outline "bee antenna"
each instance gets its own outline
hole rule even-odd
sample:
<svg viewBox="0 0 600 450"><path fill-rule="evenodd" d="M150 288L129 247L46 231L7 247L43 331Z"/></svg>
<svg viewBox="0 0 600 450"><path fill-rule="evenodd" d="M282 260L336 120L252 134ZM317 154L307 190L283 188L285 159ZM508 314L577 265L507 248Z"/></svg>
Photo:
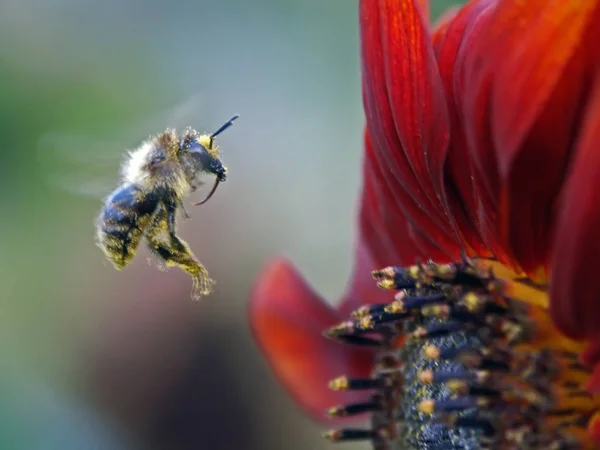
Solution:
<svg viewBox="0 0 600 450"><path fill-rule="evenodd" d="M239 114L237 114L233 116L216 131L210 136L210 146L212 149L213 140L214 138L231 126L236 119L239 118Z"/></svg>
<svg viewBox="0 0 600 450"><path fill-rule="evenodd" d="M216 190L218 186L220 181L218 177L217 177L213 186L213 187L205 199L200 202L191 204L194 206L199 206L204 204L212 197Z"/></svg>

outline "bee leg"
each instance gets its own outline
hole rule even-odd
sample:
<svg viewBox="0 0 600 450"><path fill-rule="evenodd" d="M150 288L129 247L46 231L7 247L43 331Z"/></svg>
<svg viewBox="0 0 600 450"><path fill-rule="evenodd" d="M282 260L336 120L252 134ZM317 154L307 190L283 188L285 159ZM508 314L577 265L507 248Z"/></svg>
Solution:
<svg viewBox="0 0 600 450"><path fill-rule="evenodd" d="M170 201L166 206L167 219L168 229L172 247L176 250L182 259L180 266L194 277L194 291L200 292L200 295L206 295L212 291L212 287L216 282L209 278L207 270L194 256L187 243L182 240L177 236L175 223L176 217L176 204Z"/></svg>
<svg viewBox="0 0 600 450"><path fill-rule="evenodd" d="M207 270L195 257L186 243L178 238L174 232L174 210L172 211L173 219L162 206L156 213L151 222L147 227L145 235L150 248L154 254L168 265L174 265L178 266L190 274L193 280L193 285L192 298L197 299L211 292L214 281L209 278ZM164 231L168 231L171 242L165 242L158 237Z"/></svg>
<svg viewBox="0 0 600 450"><path fill-rule="evenodd" d="M181 209L183 213L185 219L188 220L191 218L187 212L184 207L183 202L179 202L179 206Z"/></svg>

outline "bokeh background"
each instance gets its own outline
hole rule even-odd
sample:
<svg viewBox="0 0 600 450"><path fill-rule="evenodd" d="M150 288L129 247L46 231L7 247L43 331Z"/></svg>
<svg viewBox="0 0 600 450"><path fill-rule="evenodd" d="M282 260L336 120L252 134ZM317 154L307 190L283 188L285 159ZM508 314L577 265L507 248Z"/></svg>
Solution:
<svg viewBox="0 0 600 450"><path fill-rule="evenodd" d="M271 254L290 256L317 289L333 302L342 291L350 268L355 199L359 188L362 128L356 0L173 0L1 0L0 13L0 303L0 449L36 450L123 449L177 450L196 449L323 449L332 447L320 439L320 429L302 415L266 367L250 336L245 309L251 283ZM219 140L231 176L206 206L188 209L193 218L178 227L218 283L216 294L201 303L190 301L190 277L176 269L160 273L144 249L124 272L115 272L94 244L94 221L104 197L116 184L124 150L166 127L192 125L203 131L212 131L235 112L242 116ZM433 15L438 15L451 1L433 1Z"/></svg>

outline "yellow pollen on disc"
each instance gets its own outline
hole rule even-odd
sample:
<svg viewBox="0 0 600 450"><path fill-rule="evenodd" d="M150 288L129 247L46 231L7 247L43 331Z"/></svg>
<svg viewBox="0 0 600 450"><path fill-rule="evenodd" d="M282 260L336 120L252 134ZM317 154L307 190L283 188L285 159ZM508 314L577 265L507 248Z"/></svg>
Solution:
<svg viewBox="0 0 600 450"><path fill-rule="evenodd" d="M522 274L516 272L496 261L484 260L477 260L473 262L487 271L491 270L494 276L503 282L503 294L530 306L526 314L527 318L532 324L532 334L512 349L519 355L542 355L544 351L550 351L557 355L570 355L557 358L551 391L554 399L552 403L550 398L531 391L524 391L517 394L509 392L505 393L506 396L519 395L529 403L544 406L551 404L555 410L576 410L580 417L589 417L588 427L591 427L600 409L600 397L585 392L585 387L590 374L579 364L578 356L585 347L584 343L574 341L564 336L555 328L548 311L549 303L547 285L538 283ZM567 430L579 439L583 449L597 448L591 443L586 429L559 416L549 414L547 418L547 424ZM546 282L545 271L539 270L534 278ZM509 335L523 330L516 328L503 330ZM515 384L520 381L515 379Z"/></svg>
<svg viewBox="0 0 600 450"><path fill-rule="evenodd" d="M374 324L373 323L373 319L369 316L365 316L367 317L364 317L359 320L359 324L362 329L368 329L366 330L373 328Z"/></svg>
<svg viewBox="0 0 600 450"><path fill-rule="evenodd" d="M450 381L446 383L446 387L451 391L455 393L460 393L464 394L468 392L468 386L466 382L461 380L450 380Z"/></svg>
<svg viewBox="0 0 600 450"><path fill-rule="evenodd" d="M380 288L386 290L392 290L395 284L393 280L389 279L384 279L380 281L377 284Z"/></svg>
<svg viewBox="0 0 600 450"><path fill-rule="evenodd" d="M354 318L359 319L364 317L370 314L369 308L368 306L364 306L351 313L351 316Z"/></svg>
<svg viewBox="0 0 600 450"><path fill-rule="evenodd" d="M479 298L475 293L471 292L468 292L463 298L463 302L467 305L470 310L475 310L479 308L480 304L481 303Z"/></svg>
<svg viewBox="0 0 600 450"><path fill-rule="evenodd" d="M372 272L375 284L396 294L387 305L369 304L353 312L352 318L327 330L326 335L342 342L375 348L376 362L368 378L339 377L329 383L332 390L371 391L375 403L356 403L334 407L327 411L329 416L342 417L370 413L372 428L348 428L329 432L326 436L333 441L369 440L384 448L411 448L427 435L429 423L473 431L455 438L471 444L494 442L494 450L533 449L595 449L588 430L600 433L600 399L584 391L590 373L578 360L584 344L567 339L555 328L550 317L547 287L495 261L476 259L439 264L433 261L408 267L388 267ZM462 412L467 410L474 412L466 417ZM401 433L396 427L402 420ZM388 316L399 313L398 318Z"/></svg>
<svg viewBox="0 0 600 450"><path fill-rule="evenodd" d="M487 260L476 260L475 264L487 270L491 269L495 277L499 278L505 282L504 288L504 292L511 297L521 300L531 305L535 305L547 309L549 305L547 290L545 286L536 283L529 279L526 279L524 274L516 272L497 261Z"/></svg>
<svg viewBox="0 0 600 450"><path fill-rule="evenodd" d="M424 346L423 352L424 350L424 355L429 359L438 359L440 355L440 349L433 345L429 345L425 347Z"/></svg>
<svg viewBox="0 0 600 450"><path fill-rule="evenodd" d="M337 378L329 382L329 388L336 391L345 390L349 388L349 381L348 377L344 376Z"/></svg>
<svg viewBox="0 0 600 450"><path fill-rule="evenodd" d="M420 382L424 384L429 384L433 382L434 376L433 371L429 370L425 370L425 371L420 372L418 376Z"/></svg>
<svg viewBox="0 0 600 450"><path fill-rule="evenodd" d="M401 301L397 300L384 307L384 311L388 313L399 313L404 312L404 307Z"/></svg>
<svg viewBox="0 0 600 450"><path fill-rule="evenodd" d="M424 400L419 403L418 407L419 411L425 414L432 414L435 410L435 401L433 400Z"/></svg>
<svg viewBox="0 0 600 450"><path fill-rule="evenodd" d="M332 407L327 410L327 415L331 417L333 417L343 415L343 407L335 406L337 407Z"/></svg>

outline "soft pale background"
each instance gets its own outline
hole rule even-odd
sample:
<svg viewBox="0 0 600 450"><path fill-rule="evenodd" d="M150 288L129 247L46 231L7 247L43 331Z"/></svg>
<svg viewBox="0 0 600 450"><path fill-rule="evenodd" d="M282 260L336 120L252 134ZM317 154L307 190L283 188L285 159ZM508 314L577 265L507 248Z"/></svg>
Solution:
<svg viewBox="0 0 600 450"><path fill-rule="evenodd" d="M156 0L3 0L0 5L0 180L1 187L0 244L0 448L9 450L150 449L322 449L331 447L319 439L319 429L304 418L267 369L250 338L245 318L245 304L252 281L270 254L282 253L292 258L319 290L332 300L342 291L350 266L354 201L359 188L362 118L358 64L357 0L214 0L161 2ZM115 186L123 149L170 125L193 125L207 132L216 128L234 112L242 118L219 139L231 177L206 207L188 209L194 219L179 228L218 282L217 294L199 304L189 300L190 278L174 268L164 274L148 264L145 249L125 272L116 273L93 244L93 223L102 204L91 184L108 179L107 190ZM436 15L444 8L440 0L432 7ZM84 196L64 189L76 185Z"/></svg>

